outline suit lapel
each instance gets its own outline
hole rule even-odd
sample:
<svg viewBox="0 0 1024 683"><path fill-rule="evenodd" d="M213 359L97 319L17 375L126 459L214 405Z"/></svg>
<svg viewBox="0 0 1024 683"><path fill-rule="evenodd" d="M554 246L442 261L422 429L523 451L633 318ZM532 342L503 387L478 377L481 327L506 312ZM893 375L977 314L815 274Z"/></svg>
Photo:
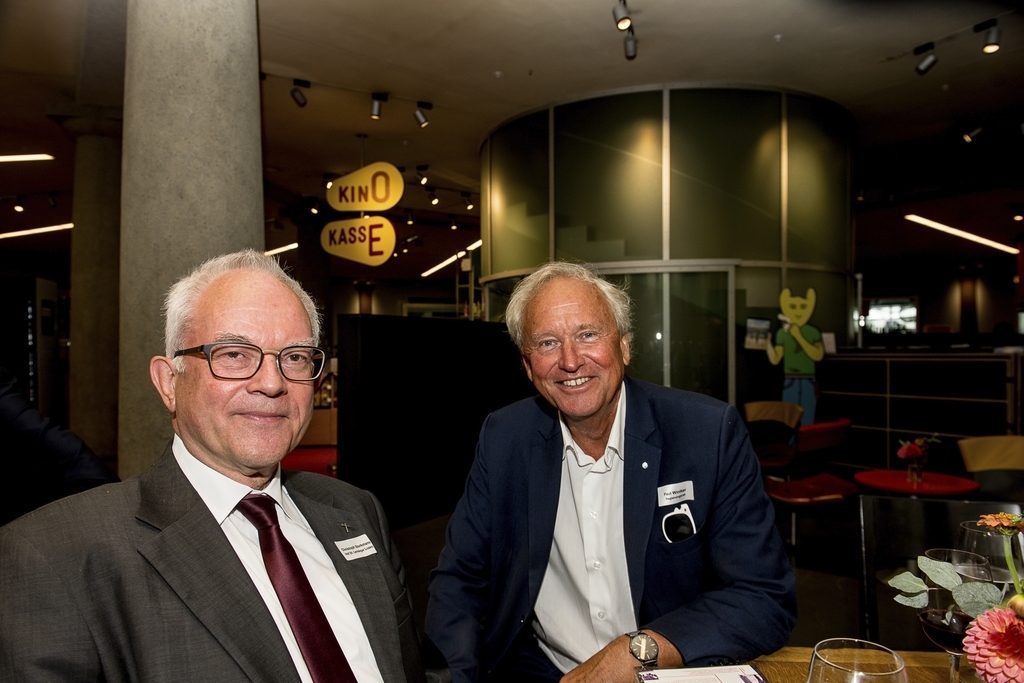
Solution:
<svg viewBox="0 0 1024 683"><path fill-rule="evenodd" d="M529 476L528 500L529 540L529 578L530 606L535 603L550 555L557 512L562 470L563 447L560 428L556 413L555 418L540 428L538 436L529 455L527 465Z"/></svg>
<svg viewBox="0 0 1024 683"><path fill-rule="evenodd" d="M651 525L656 506L656 495L662 451L660 447L650 444L652 434L657 430L648 399L628 377L625 381L626 393L625 464L623 487L623 515L625 550L634 610L638 618L644 586L646 551L652 531Z"/></svg>
<svg viewBox="0 0 1024 683"><path fill-rule="evenodd" d="M384 681L404 681L405 676L402 664L396 613L394 609L381 609L386 605L393 606L394 599L385 579L385 572L391 571L388 550L391 539L382 539L378 528L370 523L365 514L352 508L347 501L317 487L300 486L285 477L289 494L326 550L352 599L366 633ZM366 534L377 551L375 555L348 561L342 555L335 542L357 538Z"/></svg>
<svg viewBox="0 0 1024 683"><path fill-rule="evenodd" d="M219 642L251 680L258 683L300 682L286 647L270 614L231 545L207 508L178 467L169 448L155 465L140 476L140 502L137 519L155 529L155 533L139 542L138 550L195 616Z"/></svg>

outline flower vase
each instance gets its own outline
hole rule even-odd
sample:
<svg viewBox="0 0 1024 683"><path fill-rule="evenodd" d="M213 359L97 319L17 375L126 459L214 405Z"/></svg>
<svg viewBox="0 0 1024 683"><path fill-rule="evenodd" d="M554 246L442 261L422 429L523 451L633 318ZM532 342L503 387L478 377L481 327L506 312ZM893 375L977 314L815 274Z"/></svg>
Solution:
<svg viewBox="0 0 1024 683"><path fill-rule="evenodd" d="M907 481L911 483L921 483L923 480L923 470L922 463L918 460L914 460L908 463L907 474Z"/></svg>

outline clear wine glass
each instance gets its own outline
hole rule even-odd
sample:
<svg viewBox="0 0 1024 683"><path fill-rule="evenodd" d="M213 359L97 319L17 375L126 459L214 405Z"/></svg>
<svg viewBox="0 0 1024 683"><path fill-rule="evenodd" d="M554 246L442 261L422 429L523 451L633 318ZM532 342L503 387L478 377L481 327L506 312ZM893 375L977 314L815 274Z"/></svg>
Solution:
<svg viewBox="0 0 1024 683"><path fill-rule="evenodd" d="M977 554L987 558L991 567L992 582L1002 589L1004 599L1014 590L1012 576L1006 559L1005 548L1005 536L996 531L980 525L975 521L965 521L960 524L954 548ZM1018 576L1024 579L1024 536L1017 534L1010 537L1011 558Z"/></svg>
<svg viewBox="0 0 1024 683"><path fill-rule="evenodd" d="M961 611L956 603L950 590L935 585L930 579L925 579L928 586L928 604L918 610L918 618L925 635L936 645L948 653L950 665L950 683L958 683L960 662L964 653L963 644L966 630L972 620L970 616ZM963 582L991 582L992 575L988 559L978 554L955 549L942 548L925 550L925 556L935 561L951 563Z"/></svg>
<svg viewBox="0 0 1024 683"><path fill-rule="evenodd" d="M863 640L844 638L834 638L819 642L815 647L812 655L806 683L908 683L909 680L903 659L895 652L883 646Z"/></svg>

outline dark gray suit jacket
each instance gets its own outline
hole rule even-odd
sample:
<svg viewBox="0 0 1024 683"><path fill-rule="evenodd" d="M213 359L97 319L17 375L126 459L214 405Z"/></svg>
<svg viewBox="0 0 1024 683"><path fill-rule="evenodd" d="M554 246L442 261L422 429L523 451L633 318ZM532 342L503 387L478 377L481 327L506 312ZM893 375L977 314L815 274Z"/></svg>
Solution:
<svg viewBox="0 0 1024 683"><path fill-rule="evenodd" d="M185 681L299 683L299 677L273 619L222 530L177 465L168 447L162 458L140 476L63 499L0 528L0 681L136 681L178 683ZM336 480L310 473L284 473L283 483L329 554L356 605L385 683L423 681L416 631L402 567L379 504L371 494ZM378 553L346 562L334 541L367 534Z"/></svg>

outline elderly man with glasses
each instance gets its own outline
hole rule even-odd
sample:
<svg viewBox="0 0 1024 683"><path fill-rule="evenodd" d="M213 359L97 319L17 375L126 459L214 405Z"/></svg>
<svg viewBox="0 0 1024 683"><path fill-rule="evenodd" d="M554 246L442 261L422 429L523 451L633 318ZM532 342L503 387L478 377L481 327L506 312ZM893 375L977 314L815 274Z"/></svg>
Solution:
<svg viewBox="0 0 1024 683"><path fill-rule="evenodd" d="M298 443L310 420L314 393L326 354L317 347L321 322L311 297L272 259L250 250L211 259L174 285L166 298L166 355L152 358L149 374L171 418L175 436L161 459L140 476L55 503L0 529L0 681L226 681L399 683L424 679L403 570L378 501L368 493L322 475L282 472L279 463Z"/></svg>

